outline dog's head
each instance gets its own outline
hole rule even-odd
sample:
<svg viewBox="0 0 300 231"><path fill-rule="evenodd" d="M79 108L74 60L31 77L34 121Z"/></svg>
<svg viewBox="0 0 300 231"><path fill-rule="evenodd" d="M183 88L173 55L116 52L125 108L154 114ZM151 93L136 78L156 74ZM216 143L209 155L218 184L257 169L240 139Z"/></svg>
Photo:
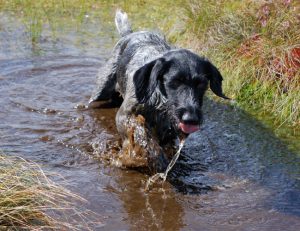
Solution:
<svg viewBox="0 0 300 231"><path fill-rule="evenodd" d="M136 96L139 103L145 104L149 103L154 92L160 94L160 99L164 99L167 108L172 112L167 114L175 117L170 119L172 121L176 120L176 128L185 134L189 134L199 130L200 125L202 122L202 113L201 109L204 95L209 86L212 91L218 96L223 98L228 99L222 92L222 82L223 78L217 68L207 60L187 50L180 49L171 51L160 58L148 63L139 69L135 74L133 79L135 87Z"/></svg>

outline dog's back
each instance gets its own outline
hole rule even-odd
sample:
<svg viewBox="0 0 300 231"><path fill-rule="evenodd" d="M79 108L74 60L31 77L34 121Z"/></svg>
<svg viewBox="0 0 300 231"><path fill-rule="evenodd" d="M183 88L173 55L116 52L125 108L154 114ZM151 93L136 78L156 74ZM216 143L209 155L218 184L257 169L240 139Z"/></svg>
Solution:
<svg viewBox="0 0 300 231"><path fill-rule="evenodd" d="M115 16L115 21L116 27L121 37L114 48L112 56L105 65L100 68L97 80L97 86L89 102L91 107L97 107L97 101L106 101L115 98L119 92L124 100L126 92L129 92L128 89L133 87L132 81L133 74L142 66L160 56L164 53L171 49L171 48L166 42L163 36L159 35L160 34L146 31L133 32L127 14L118 9Z"/></svg>
<svg viewBox="0 0 300 231"><path fill-rule="evenodd" d="M118 86L118 90L124 98L126 93L128 93L133 86L132 84L133 80L132 79L133 75L136 71L147 63L161 56L165 53L169 51L171 47L160 34L146 31L133 32L131 28L130 23L128 20L127 14L122 12L119 9L116 13L115 20L116 26L122 38L119 41L115 47L114 52L118 57L118 61L116 67L116 73Z"/></svg>

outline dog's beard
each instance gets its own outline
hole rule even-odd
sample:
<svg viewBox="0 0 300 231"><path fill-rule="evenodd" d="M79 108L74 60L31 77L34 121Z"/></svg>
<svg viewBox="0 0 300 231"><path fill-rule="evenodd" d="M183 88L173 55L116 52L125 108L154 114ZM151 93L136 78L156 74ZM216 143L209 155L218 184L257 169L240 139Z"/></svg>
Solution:
<svg viewBox="0 0 300 231"><path fill-rule="evenodd" d="M166 128L166 132L170 132L174 134L172 135L177 137L182 135L182 133L178 126L178 125L180 121L176 113L175 106L174 104L170 103L170 102L167 97L168 96L163 95L159 90L156 90L152 95L148 103L148 107L152 109L148 112L154 116L155 118L155 123L163 123L167 124Z"/></svg>

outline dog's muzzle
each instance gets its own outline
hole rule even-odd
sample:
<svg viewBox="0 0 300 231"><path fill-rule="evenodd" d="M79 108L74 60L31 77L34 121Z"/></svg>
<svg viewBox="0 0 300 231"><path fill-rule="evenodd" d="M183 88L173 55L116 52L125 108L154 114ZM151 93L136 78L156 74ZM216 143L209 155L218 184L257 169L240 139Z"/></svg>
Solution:
<svg viewBox="0 0 300 231"><path fill-rule="evenodd" d="M178 125L179 129L184 133L186 134L190 134L195 132L199 130L200 128L201 116L195 113L191 113L187 111L182 116Z"/></svg>

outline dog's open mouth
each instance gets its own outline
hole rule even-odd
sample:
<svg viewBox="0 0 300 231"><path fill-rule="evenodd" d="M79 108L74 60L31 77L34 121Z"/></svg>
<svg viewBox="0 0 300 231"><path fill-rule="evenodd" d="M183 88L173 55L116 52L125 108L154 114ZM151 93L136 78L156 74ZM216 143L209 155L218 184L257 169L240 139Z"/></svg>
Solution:
<svg viewBox="0 0 300 231"><path fill-rule="evenodd" d="M179 127L183 133L188 134L190 134L199 130L200 128L201 127L197 124L188 124L180 122L179 125Z"/></svg>

